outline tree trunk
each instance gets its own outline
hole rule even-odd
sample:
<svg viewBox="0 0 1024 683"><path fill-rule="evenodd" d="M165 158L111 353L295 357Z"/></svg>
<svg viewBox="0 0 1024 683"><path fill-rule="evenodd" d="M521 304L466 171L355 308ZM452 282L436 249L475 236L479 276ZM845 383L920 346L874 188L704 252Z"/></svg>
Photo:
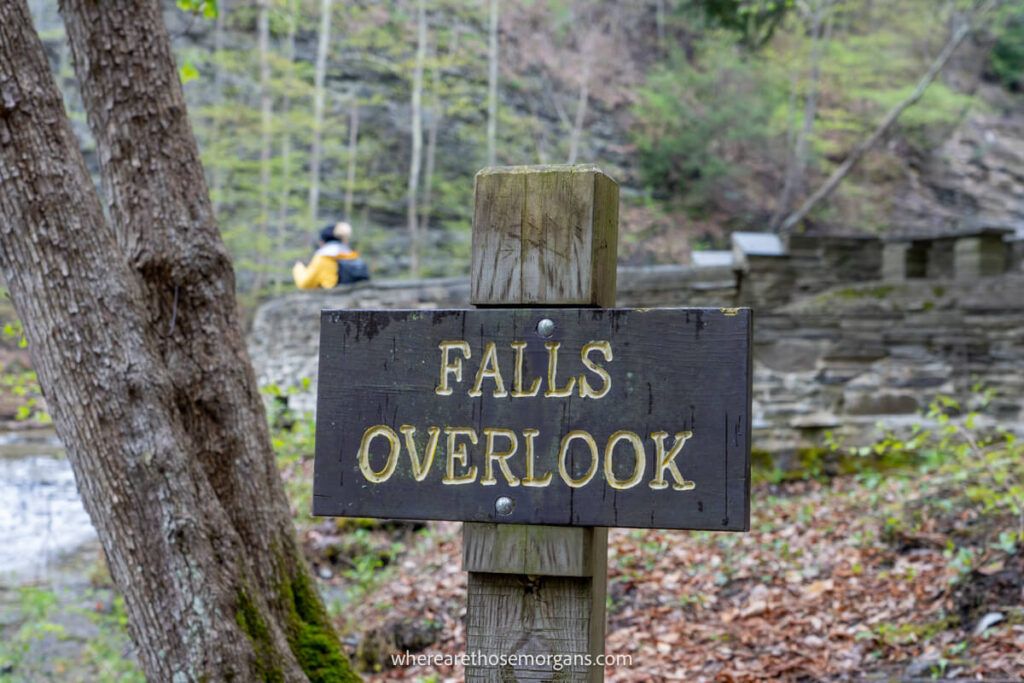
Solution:
<svg viewBox="0 0 1024 683"><path fill-rule="evenodd" d="M570 132L570 143L567 164L576 164L579 146L589 101L590 57L585 50L581 50L580 56L582 64L580 79L580 87L574 122Z"/></svg>
<svg viewBox="0 0 1024 683"><path fill-rule="evenodd" d="M433 177L435 168L437 139L440 122L443 116L443 106L440 93L440 69L437 50L432 51L433 61L431 72L431 92L430 105L428 109L428 121L422 201L420 202L419 229L422 234L426 235L429 228L430 215L432 210L432 195Z"/></svg>
<svg viewBox="0 0 1024 683"><path fill-rule="evenodd" d="M665 0L656 0L655 4L656 24L656 33L657 47L659 51L663 52L665 48Z"/></svg>
<svg viewBox="0 0 1024 683"><path fill-rule="evenodd" d="M359 120L359 103L357 93L353 92L349 115L346 190L344 208L345 221L351 223L354 199L354 192L356 176L358 148Z"/></svg>
<svg viewBox="0 0 1024 683"><path fill-rule="evenodd" d="M796 136L795 144L786 172L783 188L776 215L772 222L772 229L775 230L788 211L792 200L803 192L808 160L808 148L817 112L817 98L821 72L822 53L829 40L831 21L828 15L831 10L831 0L820 0L819 4L813 9L811 19L812 45L810 59L810 69L802 125Z"/></svg>
<svg viewBox="0 0 1024 683"><path fill-rule="evenodd" d="M985 3L975 14L954 30L950 38L942 50L919 81L910 95L889 110L872 133L854 148L845 160L813 194L805 200L803 204L783 221L780 227L781 234L788 234L820 202L829 197L865 154L875 146L888 132L897 121L903 112L918 101L945 66L963 41L976 27L981 17L988 13L998 3L991 1Z"/></svg>
<svg viewBox="0 0 1024 683"><path fill-rule="evenodd" d="M88 511L96 527L114 579L124 598L140 662L150 680L353 680L300 552L270 445L265 416L238 323L231 266L217 229L158 2L68 0L62 5L84 104L96 139L112 227L106 223L23 0L0 3L0 263L30 343L33 361Z"/></svg>
<svg viewBox="0 0 1024 683"><path fill-rule="evenodd" d="M214 65L214 77L213 81L214 101L221 102L224 98L224 69L220 62L223 57L225 28L228 9L228 0L218 0L213 43ZM212 170L212 192L213 208L215 216L219 215L222 201L224 178L224 171L220 164L215 164ZM215 139L220 137L221 126L217 118L212 124L212 133Z"/></svg>
<svg viewBox="0 0 1024 683"><path fill-rule="evenodd" d="M321 146L325 97L325 82L331 23L332 0L321 0L321 12L317 54L314 77L314 112L310 161L310 178L309 201L310 221L313 226L318 225L318 209L320 188Z"/></svg>
<svg viewBox="0 0 1024 683"><path fill-rule="evenodd" d="M487 138L487 166L494 166L496 162L496 141L498 100L499 20L499 0L490 0L489 33L488 68L488 111L486 140Z"/></svg>
<svg viewBox="0 0 1024 683"><path fill-rule="evenodd" d="M414 277L419 273L419 260L417 194L422 160L422 106L423 75L426 50L426 13L424 0L417 0L417 47L414 68L411 98L411 152L407 200L407 221L410 243L410 273Z"/></svg>
<svg viewBox="0 0 1024 683"><path fill-rule="evenodd" d="M298 0L288 0L288 31L285 47L285 57L287 64L285 87L281 105L282 134L281 147L281 186L279 198L277 229L277 253L281 254L286 250L288 241L288 226L289 202L291 190L291 154L292 146L291 127L288 120L290 112L290 91L295 73L294 64L295 58L296 36L300 6ZM281 280L275 279L275 292L280 293Z"/></svg>
<svg viewBox="0 0 1024 683"><path fill-rule="evenodd" d="M435 165L437 140L440 121L442 117L440 106L436 105L431 108L430 122L427 133L426 155L424 172L423 195L420 210L420 231L423 235L427 235L432 209L432 190Z"/></svg>
<svg viewBox="0 0 1024 683"><path fill-rule="evenodd" d="M260 238L269 237L270 215L272 124L272 111L273 99L271 91L271 73L269 51L269 26L270 0L259 0L258 29L259 83L261 116L260 179L260 206L259 225L261 233ZM257 239L253 241L257 249L256 259L259 264L254 289L258 294L264 285L269 266L267 254L259 246L261 240Z"/></svg>

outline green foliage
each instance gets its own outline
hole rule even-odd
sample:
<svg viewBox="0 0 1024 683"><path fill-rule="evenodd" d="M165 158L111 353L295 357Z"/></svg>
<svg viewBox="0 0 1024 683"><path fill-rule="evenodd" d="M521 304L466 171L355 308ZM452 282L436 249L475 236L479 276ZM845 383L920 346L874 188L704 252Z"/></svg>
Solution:
<svg viewBox="0 0 1024 683"><path fill-rule="evenodd" d="M987 556L986 549L997 549L1012 555L1024 541L1024 444L1010 431L981 427L982 411L993 397L991 391L977 387L972 402L977 410L966 410L957 399L940 395L931 402L921 424L916 425L908 436L899 436L891 432L868 449L886 458L901 454L916 454L918 458L915 475L923 485L917 500L926 501L927 508L918 517L958 510L960 514L972 509L980 518L992 520L1002 529L997 533L982 533L981 537L973 539L974 547L952 545L945 551L955 581L966 576L975 568L978 559ZM888 517L886 526L888 535L902 531L907 524L903 508Z"/></svg>
<svg viewBox="0 0 1024 683"><path fill-rule="evenodd" d="M123 599L115 596L110 602L109 609L98 609L107 599L107 590L87 595L96 608L70 604L53 590L28 585L17 588L18 603L14 610L17 615L16 625L0 641L0 683L30 680L63 680L83 683L92 681L130 683L142 683L145 679L135 662L124 655L130 647L127 631L127 619ZM96 627L74 659L41 656L47 649L45 642L49 640L71 640L81 638L64 624L77 617L83 617Z"/></svg>
<svg viewBox="0 0 1024 683"><path fill-rule="evenodd" d="M185 61L179 69L179 77L183 85L199 78L200 74L194 64L189 61Z"/></svg>
<svg viewBox="0 0 1024 683"><path fill-rule="evenodd" d="M722 27L737 32L746 46L755 49L765 44L772 36L793 6L793 0L694 0L695 4L701 7L710 20Z"/></svg>
<svg viewBox="0 0 1024 683"><path fill-rule="evenodd" d="M51 621L57 600L56 595L51 591L31 586L18 588L19 598L19 613L22 621L13 634L0 643L0 681L14 681L7 672L17 672L33 644L49 636L59 637L65 634L64 627Z"/></svg>
<svg viewBox="0 0 1024 683"><path fill-rule="evenodd" d="M1014 14L1004 18L998 27L996 33L996 41L990 56L990 69L993 75L1008 89L1015 91L1024 90L1024 11L1017 9Z"/></svg>
<svg viewBox="0 0 1024 683"><path fill-rule="evenodd" d="M0 368L0 388L4 393L17 399L19 404L15 410L15 420L20 421L30 421L44 425L52 423L52 419L45 409L41 390L36 373L32 370L20 368L15 362ZM13 342L20 349L25 349L28 345L20 320L15 319L4 323L0 331L0 343Z"/></svg>
<svg viewBox="0 0 1024 683"><path fill-rule="evenodd" d="M764 62L754 60L719 34L710 34L702 43L692 64L680 53L674 53L667 63L652 70L639 92L634 112L636 119L633 135L644 180L657 194L680 197L691 208L706 208L714 191L722 191L746 172L738 161L741 150L755 146L766 149L769 140L776 132L772 116L784 92L776 70Z"/></svg>
<svg viewBox="0 0 1024 683"><path fill-rule="evenodd" d="M217 17L218 13L218 4L217 0L177 0L176 4L179 9L186 12L201 16L207 19L213 19Z"/></svg>

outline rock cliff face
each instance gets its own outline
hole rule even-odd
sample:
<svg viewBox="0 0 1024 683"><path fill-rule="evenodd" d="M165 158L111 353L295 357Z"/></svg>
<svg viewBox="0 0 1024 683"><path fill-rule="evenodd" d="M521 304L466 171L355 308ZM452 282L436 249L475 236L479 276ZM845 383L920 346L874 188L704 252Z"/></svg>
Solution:
<svg viewBox="0 0 1024 683"><path fill-rule="evenodd" d="M1024 107L1019 96L977 77L983 71L988 47L967 44L941 78L959 94L974 92L976 100L959 124L930 131L928 144L911 144L899 127L876 155L879 169L859 173L860 189L844 202L885 207L870 214L874 225L850 224L858 213L837 199L821 217L833 232L935 230L975 219L1024 226ZM373 16L336 26L326 78L329 96L327 142L332 149L324 169L323 216L339 214L343 204L348 102L355 92L363 101L355 221L378 231L372 246L378 274L402 272L407 254L404 181L409 165L410 118L408 61L413 45L401 12L393 12L393 34L383 38L371 26L387 21L388 3L351 3L351 7ZM602 44L590 60L599 73L588 93L588 106L578 159L599 163L623 185L623 235L622 251L632 265L661 262L688 254L687 238L699 234L712 241L723 240L731 229L760 229L774 210L785 164L775 158L765 169L745 159L758 190L729 191L731 199L711 216L698 219L665 205L631 200L645 194L633 137L637 127L633 104L652 66L666 57L651 38L657 31L655 3L594 3L599 12L614 12L620 39ZM165 16L181 59L199 68L200 79L185 87L196 131L205 150L211 176L218 166L229 176L220 209L225 232L251 229L256 183L258 86L254 10L244 3L227 3L222 59L214 60L215 22L187 15L167 0ZM578 93L578 48L555 40L539 2L509 2L502 22L501 163L565 162ZM440 3L432 11L431 36L457 31L462 57L442 74L451 104L437 134L433 227L427 239L442 254L464 257L473 172L484 164L483 135L486 79L484 15L471 5ZM310 101L309 72L316 55L316 9L308 6L296 37L296 60L306 79L289 100L295 123L293 168L306 169ZM37 21L64 89L75 126L88 151L92 147L77 98L58 13L52 3L34 2ZM224 117L250 134L236 133L225 143L213 122ZM678 45L689 52L702 28L679 26ZM284 28L275 21L272 44L283 51ZM293 224L305 220L297 184ZM428 272L449 273L446 260L438 260ZM218 67L224 83L214 87ZM853 140L836 152L840 159Z"/></svg>
<svg viewBox="0 0 1024 683"><path fill-rule="evenodd" d="M973 220L1018 226L1024 231L1024 116L1020 98L993 86L983 86L978 93L981 104L969 113L942 144L930 154L909 164L905 180L896 190L899 198L893 205L892 228L894 232L931 231L943 227L955 227L971 216Z"/></svg>

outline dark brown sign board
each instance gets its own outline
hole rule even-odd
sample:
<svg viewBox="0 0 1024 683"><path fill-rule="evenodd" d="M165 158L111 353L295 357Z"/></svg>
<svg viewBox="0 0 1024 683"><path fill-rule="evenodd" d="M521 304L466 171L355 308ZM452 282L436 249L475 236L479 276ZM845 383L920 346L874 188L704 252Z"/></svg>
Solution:
<svg viewBox="0 0 1024 683"><path fill-rule="evenodd" d="M751 408L751 311L743 308L621 309L535 308L454 310L327 310L322 313L318 386L313 515L535 524L743 531L749 529Z"/></svg>

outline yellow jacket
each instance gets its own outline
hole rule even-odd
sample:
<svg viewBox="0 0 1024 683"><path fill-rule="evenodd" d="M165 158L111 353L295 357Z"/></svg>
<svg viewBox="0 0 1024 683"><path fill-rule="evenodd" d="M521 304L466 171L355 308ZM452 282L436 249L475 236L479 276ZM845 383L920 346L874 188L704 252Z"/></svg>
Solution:
<svg viewBox="0 0 1024 683"><path fill-rule="evenodd" d="M299 262L294 265L292 273L295 284L299 289L332 288L338 284L338 261L355 259L359 257L359 253L338 242L329 242L317 250L309 264L305 265Z"/></svg>

